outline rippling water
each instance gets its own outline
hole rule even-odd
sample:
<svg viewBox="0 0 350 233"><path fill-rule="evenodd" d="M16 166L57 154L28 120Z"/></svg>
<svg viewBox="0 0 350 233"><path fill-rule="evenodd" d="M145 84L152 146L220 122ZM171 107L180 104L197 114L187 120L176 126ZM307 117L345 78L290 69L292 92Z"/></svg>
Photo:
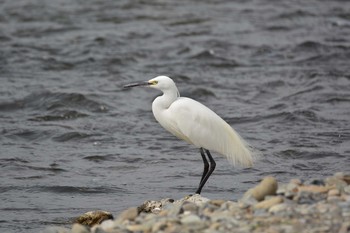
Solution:
<svg viewBox="0 0 350 233"><path fill-rule="evenodd" d="M121 90L124 84L140 80L147 80L161 74L171 76L177 83L181 94L199 100L218 113L263 154L253 169L231 168L224 159L216 155L217 169L201 193L208 198L236 199L250 186L266 175L275 175L281 182L297 176L305 180L324 177L338 171L350 171L350 5L348 1L297 0L267 1L178 1L26 0L4 0L0 6L0 129L1 209L0 220L2 232L37 232L49 225L64 225L74 217L89 210L102 209L116 213L125 208L138 205L147 199L180 198L196 190L202 170L202 163L198 150L173 137L156 123L151 112L151 102L159 93L151 89Z"/></svg>

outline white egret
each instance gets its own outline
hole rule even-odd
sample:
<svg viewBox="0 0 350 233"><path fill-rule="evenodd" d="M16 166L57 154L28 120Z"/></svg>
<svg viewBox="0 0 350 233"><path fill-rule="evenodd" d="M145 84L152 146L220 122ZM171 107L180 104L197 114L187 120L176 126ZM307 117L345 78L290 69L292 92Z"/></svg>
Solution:
<svg viewBox="0 0 350 233"><path fill-rule="evenodd" d="M173 80L166 76L159 76L148 81L137 83L132 83L123 87L128 88L139 86L148 86L162 91L163 95L157 97L152 104L152 110L155 118L164 128L177 137L199 148L204 165L203 173L196 193L200 194L203 187L214 170L216 166L216 164L209 151L214 151L224 156L234 165L239 164L246 167L252 166L254 155L252 148L243 140L233 128L214 112L202 104L192 99L180 96L179 92Z"/></svg>

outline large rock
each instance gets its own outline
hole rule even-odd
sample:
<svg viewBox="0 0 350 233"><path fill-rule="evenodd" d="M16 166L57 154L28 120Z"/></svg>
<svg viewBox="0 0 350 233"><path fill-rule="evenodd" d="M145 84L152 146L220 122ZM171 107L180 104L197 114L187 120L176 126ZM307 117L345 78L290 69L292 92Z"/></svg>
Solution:
<svg viewBox="0 0 350 233"><path fill-rule="evenodd" d="M74 220L74 223L79 223L79 224L91 227L95 225L100 224L104 221L109 219L113 219L113 215L110 212L98 210L97 211L93 211L87 212L82 215L78 217Z"/></svg>

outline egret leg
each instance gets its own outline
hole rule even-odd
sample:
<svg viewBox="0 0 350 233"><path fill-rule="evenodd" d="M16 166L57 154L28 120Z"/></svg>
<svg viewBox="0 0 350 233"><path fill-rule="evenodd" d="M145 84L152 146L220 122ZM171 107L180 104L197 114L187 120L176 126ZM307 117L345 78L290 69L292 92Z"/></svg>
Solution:
<svg viewBox="0 0 350 233"><path fill-rule="evenodd" d="M202 175L200 183L201 182L202 182L208 172L209 166L209 164L206 158L204 149L202 148L200 148L200 151L204 165L204 169Z"/></svg>
<svg viewBox="0 0 350 233"><path fill-rule="evenodd" d="M202 178L199 186L196 192L198 194L200 194L203 187L215 169L216 165L216 163L212 157L209 151L207 150L205 150L206 153L209 159L209 168L205 175L203 173L204 177L202 175ZM202 150L204 150L203 148L201 151L202 159L203 157Z"/></svg>

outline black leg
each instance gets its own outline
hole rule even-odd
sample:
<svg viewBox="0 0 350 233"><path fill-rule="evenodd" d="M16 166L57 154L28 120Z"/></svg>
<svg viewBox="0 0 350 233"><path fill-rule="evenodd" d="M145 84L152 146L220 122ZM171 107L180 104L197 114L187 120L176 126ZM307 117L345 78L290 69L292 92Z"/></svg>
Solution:
<svg viewBox="0 0 350 233"><path fill-rule="evenodd" d="M198 194L200 194L203 187L209 178L210 176L213 172L215 170L216 164L209 151L207 150L205 150L206 153L209 159L209 169L207 170L205 176L204 173L203 173L201 181L199 186L196 192ZM205 157L205 156L203 152L204 149L201 148L201 152L202 158ZM205 160L207 161L206 158ZM203 160L204 162L204 159Z"/></svg>
<svg viewBox="0 0 350 233"><path fill-rule="evenodd" d="M204 165L204 169L202 174L201 181L202 182L208 172L209 166L209 164L206 158L205 153L203 148L200 148L200 151Z"/></svg>

